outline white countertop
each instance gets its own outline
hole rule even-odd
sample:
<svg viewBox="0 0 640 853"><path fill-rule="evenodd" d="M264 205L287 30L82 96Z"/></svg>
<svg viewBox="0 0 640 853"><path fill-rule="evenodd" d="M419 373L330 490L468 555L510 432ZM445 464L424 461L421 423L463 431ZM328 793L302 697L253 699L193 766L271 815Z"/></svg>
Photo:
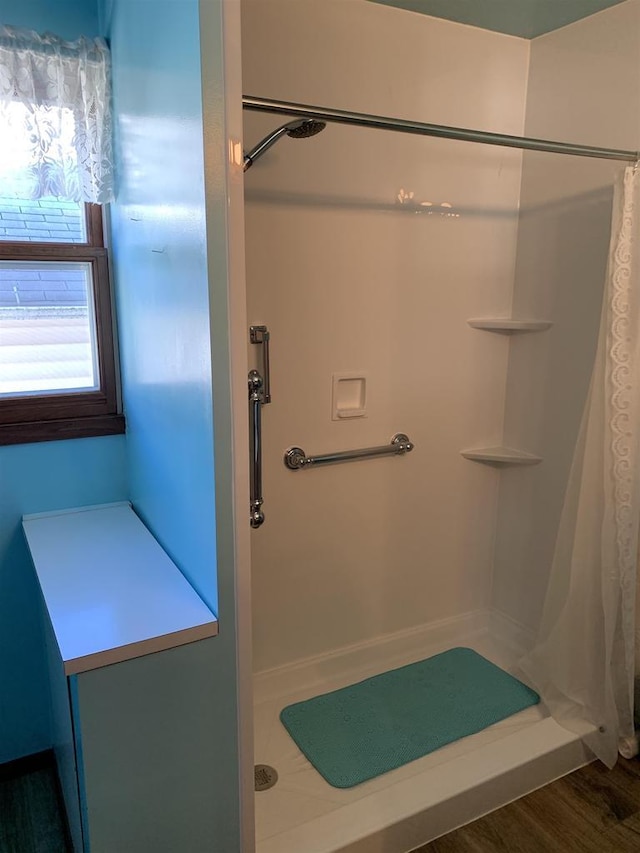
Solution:
<svg viewBox="0 0 640 853"><path fill-rule="evenodd" d="M143 524L129 504L125 503L23 516L23 528L67 674L72 675L217 635L217 619Z"/></svg>

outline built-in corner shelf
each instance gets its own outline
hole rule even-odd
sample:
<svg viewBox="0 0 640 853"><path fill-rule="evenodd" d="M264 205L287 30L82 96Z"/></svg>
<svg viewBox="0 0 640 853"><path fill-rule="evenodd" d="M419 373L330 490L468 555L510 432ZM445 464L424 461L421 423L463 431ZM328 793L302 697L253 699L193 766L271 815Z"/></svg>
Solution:
<svg viewBox="0 0 640 853"><path fill-rule="evenodd" d="M502 446L462 450L461 455L465 458L470 460L498 466L523 466L539 464L542 460L542 458L524 451Z"/></svg>
<svg viewBox="0 0 640 853"><path fill-rule="evenodd" d="M507 334L544 331L548 329L554 324L550 321L532 320L520 320L505 318L478 318L468 320L468 325L475 329Z"/></svg>

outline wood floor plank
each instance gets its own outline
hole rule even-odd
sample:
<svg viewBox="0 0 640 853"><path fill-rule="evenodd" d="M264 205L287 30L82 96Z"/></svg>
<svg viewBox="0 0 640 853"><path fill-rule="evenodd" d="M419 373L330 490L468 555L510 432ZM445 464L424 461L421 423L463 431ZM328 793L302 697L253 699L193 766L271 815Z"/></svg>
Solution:
<svg viewBox="0 0 640 853"><path fill-rule="evenodd" d="M421 848L415 853L640 853L640 760L627 761L622 758L611 772L598 761Z"/></svg>
<svg viewBox="0 0 640 853"><path fill-rule="evenodd" d="M479 821L460 831L464 845L461 849L476 853L514 853L539 853L545 851L556 853L564 853L563 847L556 844L552 833L542 824L534 820L531 815L517 808L516 803L496 812L492 821ZM452 853L455 853L457 848L452 848Z"/></svg>
<svg viewBox="0 0 640 853"><path fill-rule="evenodd" d="M582 801L606 809L611 818L618 820L624 820L640 810L640 799L637 794L640 789L640 775L631 770L640 762L630 761L624 764L620 762L612 772L598 761L584 767L580 773L569 775L563 781L566 786L571 788Z"/></svg>
<svg viewBox="0 0 640 853"><path fill-rule="evenodd" d="M521 815L527 815L535 826L545 831L550 838L549 844L555 845L552 849L572 851L579 850L585 853L600 853L606 846L602 838L606 824L604 819L607 812L596 806L587 804L567 786L558 782L555 786L544 788L525 798L518 805L517 819Z"/></svg>
<svg viewBox="0 0 640 853"><path fill-rule="evenodd" d="M65 833L65 826L61 812L57 789L57 781L54 769L50 768L39 772L31 781L31 789L30 793L31 803L37 803L37 808L30 807L29 818L32 836L36 841L35 845L37 853L67 853L68 848Z"/></svg>
<svg viewBox="0 0 640 853"><path fill-rule="evenodd" d="M65 824L58 796L57 782L53 766L45 766L34 770L28 769L23 773L6 774L0 777L0 853L70 853Z"/></svg>
<svg viewBox="0 0 640 853"><path fill-rule="evenodd" d="M0 813L2 817L0 824L0 852L5 853L36 853L30 829L28 795L27 787L23 776L19 778L0 782Z"/></svg>
<svg viewBox="0 0 640 853"><path fill-rule="evenodd" d="M606 832L604 837L616 853L638 853L640 850L640 821L635 817L624 821Z"/></svg>
<svg viewBox="0 0 640 853"><path fill-rule="evenodd" d="M599 801L595 794L589 798L584 797L581 791L576 791L572 786L561 780L553 786L546 787L523 799L520 807L525 813L529 814L536 823L541 823L546 826L562 826L568 834L585 848L589 840L594 834L601 834L610 823L616 823L617 819L611 813L607 803L604 799Z"/></svg>

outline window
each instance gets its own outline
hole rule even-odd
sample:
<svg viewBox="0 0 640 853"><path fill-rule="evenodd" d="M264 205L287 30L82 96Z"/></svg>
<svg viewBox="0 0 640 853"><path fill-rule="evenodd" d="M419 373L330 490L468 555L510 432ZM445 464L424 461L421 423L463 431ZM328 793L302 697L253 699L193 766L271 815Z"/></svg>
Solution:
<svg viewBox="0 0 640 853"><path fill-rule="evenodd" d="M83 39L70 43L54 37L0 26L0 444L111 434L124 431L124 419L118 412L107 254L103 236L102 207L112 197L109 56L106 44L98 39Z"/></svg>
<svg viewBox="0 0 640 853"><path fill-rule="evenodd" d="M124 420L118 413L107 255L103 238L101 210L99 206L65 202L49 198L25 202L15 199L0 199L0 444L107 434L124 431Z"/></svg>

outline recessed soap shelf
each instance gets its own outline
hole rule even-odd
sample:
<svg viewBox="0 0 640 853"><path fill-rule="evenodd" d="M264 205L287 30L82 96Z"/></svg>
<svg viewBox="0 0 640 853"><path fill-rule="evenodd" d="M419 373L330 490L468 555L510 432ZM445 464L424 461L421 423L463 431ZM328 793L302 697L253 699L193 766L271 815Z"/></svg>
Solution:
<svg viewBox="0 0 640 853"><path fill-rule="evenodd" d="M368 374L364 371L346 372L334 373L332 379L332 420L336 421L346 419L367 417L367 388Z"/></svg>
<svg viewBox="0 0 640 853"><path fill-rule="evenodd" d="M468 325L475 329L488 331L505 334L510 334L528 332L536 332L545 331L551 327L553 323L549 321L535 320L520 320L505 318L477 318L468 320Z"/></svg>
<svg viewBox="0 0 640 853"><path fill-rule="evenodd" d="M497 466L519 466L536 465L543 461L541 457L535 455L521 450L502 446L490 447L462 450L461 454L464 458L474 461Z"/></svg>

